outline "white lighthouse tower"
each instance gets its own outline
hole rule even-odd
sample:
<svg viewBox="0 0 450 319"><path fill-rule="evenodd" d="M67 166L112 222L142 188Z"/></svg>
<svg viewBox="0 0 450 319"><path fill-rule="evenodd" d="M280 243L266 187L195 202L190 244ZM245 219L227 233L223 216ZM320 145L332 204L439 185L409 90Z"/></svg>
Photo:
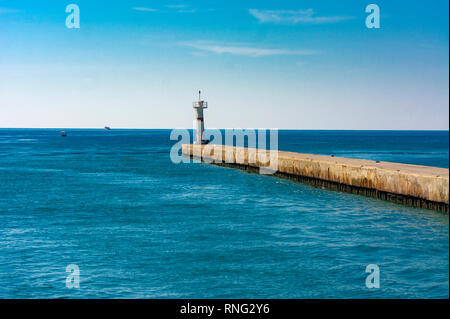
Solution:
<svg viewBox="0 0 450 319"><path fill-rule="evenodd" d="M206 144L210 141L207 141L203 139L204 135L204 124L203 109L205 109L208 107L208 103L205 101L201 100L201 91L199 91L199 100L194 102L193 103L193 107L195 111L195 119L194 119L196 131L196 140L193 144Z"/></svg>

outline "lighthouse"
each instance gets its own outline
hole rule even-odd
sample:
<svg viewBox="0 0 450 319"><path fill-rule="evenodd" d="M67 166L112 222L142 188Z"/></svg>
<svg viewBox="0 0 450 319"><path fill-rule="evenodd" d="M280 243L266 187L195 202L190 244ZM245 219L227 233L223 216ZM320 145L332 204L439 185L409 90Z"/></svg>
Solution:
<svg viewBox="0 0 450 319"><path fill-rule="evenodd" d="M193 144L207 144L209 141L204 140L204 121L203 110L207 108L209 104L205 101L201 100L201 91L199 91L199 100L194 102L193 101L193 106L195 115L194 122L195 122L196 136L196 140Z"/></svg>

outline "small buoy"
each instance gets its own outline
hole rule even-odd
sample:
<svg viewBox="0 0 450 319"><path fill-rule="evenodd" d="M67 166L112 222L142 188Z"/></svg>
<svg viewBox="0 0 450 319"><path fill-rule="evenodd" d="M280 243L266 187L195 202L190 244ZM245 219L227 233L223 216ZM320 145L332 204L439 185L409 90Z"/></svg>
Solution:
<svg viewBox="0 0 450 319"><path fill-rule="evenodd" d="M65 131L61 131L60 134L62 137L66 137L67 135Z"/></svg>

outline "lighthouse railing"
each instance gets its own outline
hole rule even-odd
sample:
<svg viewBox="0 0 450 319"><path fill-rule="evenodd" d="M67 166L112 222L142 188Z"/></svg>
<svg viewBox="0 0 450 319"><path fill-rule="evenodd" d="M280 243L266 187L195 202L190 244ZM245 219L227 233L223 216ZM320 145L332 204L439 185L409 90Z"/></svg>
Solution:
<svg viewBox="0 0 450 319"><path fill-rule="evenodd" d="M205 101L195 101L197 102L193 102L192 104L194 108L200 108L198 107L206 108L208 107L208 103Z"/></svg>

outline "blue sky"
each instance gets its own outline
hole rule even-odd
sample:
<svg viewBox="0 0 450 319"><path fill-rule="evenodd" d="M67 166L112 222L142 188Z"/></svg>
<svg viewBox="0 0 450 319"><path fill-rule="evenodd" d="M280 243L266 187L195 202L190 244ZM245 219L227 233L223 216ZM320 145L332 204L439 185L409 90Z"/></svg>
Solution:
<svg viewBox="0 0 450 319"><path fill-rule="evenodd" d="M192 1L128 1L62 0L24 1L0 0L0 127L102 127L107 124L114 128L192 128L193 111L190 103L196 99L196 92L201 89L210 106L205 115L205 126L212 128L379 129L449 129L449 97L449 26L447 1ZM371 3L378 4L381 12L381 29L367 29L365 7ZM66 5L76 3L80 9L80 29L66 29Z"/></svg>

